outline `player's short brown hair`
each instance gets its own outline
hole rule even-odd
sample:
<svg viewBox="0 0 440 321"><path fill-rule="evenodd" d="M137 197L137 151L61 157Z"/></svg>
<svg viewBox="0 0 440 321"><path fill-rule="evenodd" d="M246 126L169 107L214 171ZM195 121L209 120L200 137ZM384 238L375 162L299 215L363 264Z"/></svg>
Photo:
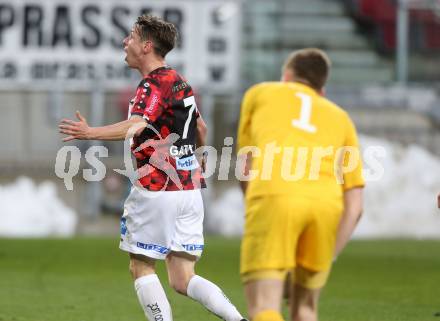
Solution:
<svg viewBox="0 0 440 321"><path fill-rule="evenodd" d="M142 41L146 41L149 40L153 42L154 49L155 53L163 57L174 48L177 40L177 31L174 25L159 18L151 15L143 15L138 17L135 26L136 30L139 34Z"/></svg>
<svg viewBox="0 0 440 321"><path fill-rule="evenodd" d="M322 89L326 83L331 65L331 61L325 52L316 48L306 48L293 52L287 59L283 67L283 70L290 70L294 73L294 78L298 80L304 80L313 88L318 91Z"/></svg>

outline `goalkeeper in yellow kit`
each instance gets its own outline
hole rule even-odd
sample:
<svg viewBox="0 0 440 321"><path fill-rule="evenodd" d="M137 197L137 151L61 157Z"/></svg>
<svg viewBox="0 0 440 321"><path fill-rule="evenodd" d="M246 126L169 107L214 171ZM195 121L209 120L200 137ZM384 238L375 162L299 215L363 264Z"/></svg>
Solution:
<svg viewBox="0 0 440 321"><path fill-rule="evenodd" d="M361 215L362 209L362 189L364 184L356 130L348 114L335 104L323 97L323 90L330 68L330 62L326 54L320 50L310 48L294 52L285 62L281 81L257 84L248 90L243 98L238 134L238 153L243 165L241 184L246 200L245 228L241 251L241 276L244 284L250 318L254 321L278 321L283 319L280 313L286 275L291 274L290 303L291 321L316 321L319 295L328 278L332 262L348 241Z"/></svg>

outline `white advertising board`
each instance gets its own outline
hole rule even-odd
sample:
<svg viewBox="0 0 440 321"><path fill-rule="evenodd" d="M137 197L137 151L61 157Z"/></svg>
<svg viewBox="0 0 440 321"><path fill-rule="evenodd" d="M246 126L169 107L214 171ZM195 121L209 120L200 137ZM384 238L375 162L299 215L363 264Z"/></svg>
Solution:
<svg viewBox="0 0 440 321"><path fill-rule="evenodd" d="M150 13L161 17L175 24L180 34L180 43L167 57L168 64L180 71L194 87L212 87L217 91L227 90L237 85L239 76L240 18L240 4L234 1L200 0L179 0L173 1L151 0L147 1L127 0L123 1L107 0L96 1L84 0L67 1L59 0L15 0L13 1L0 1L0 87L27 85L49 88L61 83L65 86L86 89L98 81L107 89L116 89L133 85L133 79L139 79L138 73L132 71L126 66L122 44L123 39L129 32L137 17L143 13Z"/></svg>

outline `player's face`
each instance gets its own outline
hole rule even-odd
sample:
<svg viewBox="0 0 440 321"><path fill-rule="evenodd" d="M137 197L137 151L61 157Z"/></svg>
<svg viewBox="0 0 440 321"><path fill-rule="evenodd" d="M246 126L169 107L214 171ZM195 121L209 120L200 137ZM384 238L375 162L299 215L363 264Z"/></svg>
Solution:
<svg viewBox="0 0 440 321"><path fill-rule="evenodd" d="M124 50L126 54L125 60L130 68L138 68L140 59L142 57L143 49L143 44L137 31L136 27L133 27L130 33L123 41Z"/></svg>

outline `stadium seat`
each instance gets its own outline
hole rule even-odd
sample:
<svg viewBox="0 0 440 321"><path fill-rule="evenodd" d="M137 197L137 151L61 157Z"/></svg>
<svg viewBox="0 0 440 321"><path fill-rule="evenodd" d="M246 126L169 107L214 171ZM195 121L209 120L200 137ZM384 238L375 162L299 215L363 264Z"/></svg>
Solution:
<svg viewBox="0 0 440 321"><path fill-rule="evenodd" d="M397 4L395 0L344 0L346 7L352 16L359 22L364 24L368 24L372 27L375 40L378 47L382 52L393 52L396 47L396 32ZM440 20L435 15L432 10L410 10L410 26L409 30L410 43L410 47L415 50L422 52L428 52L432 50L440 50L440 38L438 35L440 31Z"/></svg>

